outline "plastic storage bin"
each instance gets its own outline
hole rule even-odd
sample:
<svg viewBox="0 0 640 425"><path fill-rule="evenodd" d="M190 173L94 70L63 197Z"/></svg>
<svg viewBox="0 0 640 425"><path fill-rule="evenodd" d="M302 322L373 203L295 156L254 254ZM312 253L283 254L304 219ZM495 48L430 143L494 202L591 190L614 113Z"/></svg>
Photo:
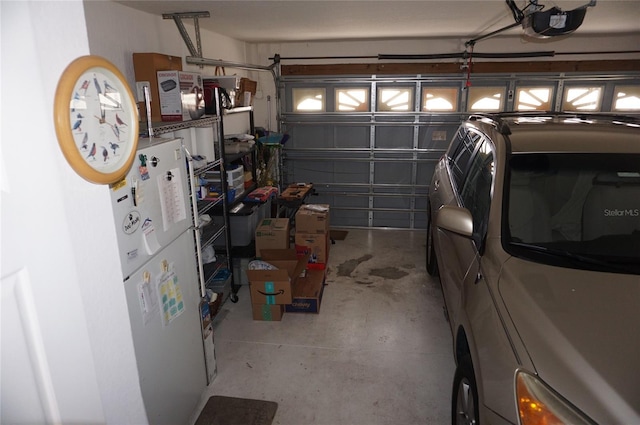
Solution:
<svg viewBox="0 0 640 425"><path fill-rule="evenodd" d="M258 221L258 216L259 206L255 204L241 203L241 208L234 212L229 213L230 234L232 247L249 245L255 236L255 232Z"/></svg>
<svg viewBox="0 0 640 425"><path fill-rule="evenodd" d="M271 210L272 198L270 197L264 202L257 204L259 205L258 210L258 216L256 224L261 223L264 218L271 218Z"/></svg>

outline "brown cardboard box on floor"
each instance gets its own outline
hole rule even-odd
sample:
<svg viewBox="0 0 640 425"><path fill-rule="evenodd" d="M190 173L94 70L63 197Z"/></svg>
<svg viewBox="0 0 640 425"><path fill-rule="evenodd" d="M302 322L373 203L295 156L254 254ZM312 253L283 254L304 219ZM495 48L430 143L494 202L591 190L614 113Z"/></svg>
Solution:
<svg viewBox="0 0 640 425"><path fill-rule="evenodd" d="M284 305L252 304L252 312L254 320L271 321L281 321L284 314Z"/></svg>
<svg viewBox="0 0 640 425"><path fill-rule="evenodd" d="M292 301L292 287L295 286L297 280L306 269L308 260L308 256L298 257L294 249L288 249L284 250L262 250L262 260L267 262L278 268L275 270L248 270L246 271L250 286L250 294L252 304L290 304Z"/></svg>
<svg viewBox="0 0 640 425"><path fill-rule="evenodd" d="M324 290L326 274L326 270L320 270L308 269L305 277L300 277L293 290L293 298L292 303L284 306L286 312L315 313L319 313L320 305Z"/></svg>
<svg viewBox="0 0 640 425"><path fill-rule="evenodd" d="M182 58L174 56L157 53L133 53L133 57L134 73L136 82L147 81L150 83L151 102L152 122L161 122L160 101L158 87L157 72L169 70L182 71ZM144 102L139 102L140 110L140 119L146 122L146 108Z"/></svg>
<svg viewBox="0 0 640 425"><path fill-rule="evenodd" d="M328 262L330 245L329 237L329 233L320 234L312 233L300 233L296 232L295 237L295 250L299 256L306 255L309 257L309 263L314 264L325 264Z"/></svg>
<svg viewBox="0 0 640 425"><path fill-rule="evenodd" d="M297 210L295 217L295 227L296 233L315 234L322 234L329 233L329 226L330 222L329 211L329 205L323 204L304 204Z"/></svg>
<svg viewBox="0 0 640 425"><path fill-rule="evenodd" d="M261 250L268 249L288 249L290 245L289 235L290 231L289 220L288 218L264 218L258 225L256 229L255 239L256 251L256 257L261 258Z"/></svg>

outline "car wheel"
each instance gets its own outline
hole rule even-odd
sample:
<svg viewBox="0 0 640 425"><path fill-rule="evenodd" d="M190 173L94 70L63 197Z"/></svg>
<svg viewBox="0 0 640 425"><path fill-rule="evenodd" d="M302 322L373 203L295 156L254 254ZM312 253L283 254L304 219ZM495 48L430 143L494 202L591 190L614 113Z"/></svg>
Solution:
<svg viewBox="0 0 640 425"><path fill-rule="evenodd" d="M428 211L427 228L426 255L426 266L428 274L432 276L438 276L439 272L438 267L437 260L433 244L433 233L431 216L430 207Z"/></svg>
<svg viewBox="0 0 640 425"><path fill-rule="evenodd" d="M478 404L478 397L476 384L472 365L468 356L464 361L460 362L455 372L452 399L452 425L479 425Z"/></svg>

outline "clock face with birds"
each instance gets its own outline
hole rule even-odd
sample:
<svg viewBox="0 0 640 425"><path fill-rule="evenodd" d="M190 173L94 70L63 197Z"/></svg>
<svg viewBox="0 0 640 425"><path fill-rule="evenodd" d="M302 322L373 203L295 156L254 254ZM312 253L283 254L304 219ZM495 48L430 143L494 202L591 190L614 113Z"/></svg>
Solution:
<svg viewBox="0 0 640 425"><path fill-rule="evenodd" d="M137 108L131 92L121 72L112 64L105 59L97 56L84 56L75 60L68 66L60 80L56 93L55 114L56 131L59 143L68 162L83 178L95 183L114 183L123 178L132 165L138 141L138 119Z"/></svg>

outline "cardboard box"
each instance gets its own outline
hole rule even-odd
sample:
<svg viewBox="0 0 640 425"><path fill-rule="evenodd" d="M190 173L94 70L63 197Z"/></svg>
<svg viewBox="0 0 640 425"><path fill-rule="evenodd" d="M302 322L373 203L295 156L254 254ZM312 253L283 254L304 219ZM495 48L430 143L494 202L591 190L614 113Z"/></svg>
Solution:
<svg viewBox="0 0 640 425"><path fill-rule="evenodd" d="M277 267L277 270L247 270L247 275L250 286L250 292L252 304L290 304L292 301L292 290L301 274L305 272L308 260L307 256L298 257L295 250L291 249L284 250L262 250L262 259Z"/></svg>
<svg viewBox="0 0 640 425"><path fill-rule="evenodd" d="M262 250L269 249L288 249L290 245L289 235L290 231L289 218L265 218L257 225L255 236L256 256L261 257Z"/></svg>
<svg viewBox="0 0 640 425"><path fill-rule="evenodd" d="M162 121L186 121L200 118L204 115L205 109L202 78L200 74L191 72L173 71L158 71L157 75L160 106L160 112Z"/></svg>
<svg viewBox="0 0 640 425"><path fill-rule="evenodd" d="M133 53L133 57L134 73L136 82L141 82L145 81L150 83L152 121L157 122L161 121L160 105L157 76L157 72L169 70L182 71L182 58L158 53ZM146 121L146 109L145 102L141 99L137 99L140 111L142 121Z"/></svg>
<svg viewBox="0 0 640 425"><path fill-rule="evenodd" d="M325 284L326 270L313 270L309 269L304 277L299 279L293 291L293 298L292 303L284 306L286 312L319 313L320 306L324 290Z"/></svg>
<svg viewBox="0 0 640 425"><path fill-rule="evenodd" d="M270 321L281 321L284 314L284 305L278 305L256 304L252 304L252 311L254 320Z"/></svg>
<svg viewBox="0 0 640 425"><path fill-rule="evenodd" d="M309 263L314 264L327 264L329 257L329 252L330 246L329 233L322 234L306 233L295 233L295 250L299 256L309 256Z"/></svg>
<svg viewBox="0 0 640 425"><path fill-rule="evenodd" d="M323 204L306 204L301 206L300 207L295 216L295 221L296 233L313 234L322 234L329 233L329 226L330 222L329 211L329 205Z"/></svg>
<svg viewBox="0 0 640 425"><path fill-rule="evenodd" d="M257 82L244 77L241 78L236 91L235 105L236 107L245 106L251 106L253 98L257 91Z"/></svg>

